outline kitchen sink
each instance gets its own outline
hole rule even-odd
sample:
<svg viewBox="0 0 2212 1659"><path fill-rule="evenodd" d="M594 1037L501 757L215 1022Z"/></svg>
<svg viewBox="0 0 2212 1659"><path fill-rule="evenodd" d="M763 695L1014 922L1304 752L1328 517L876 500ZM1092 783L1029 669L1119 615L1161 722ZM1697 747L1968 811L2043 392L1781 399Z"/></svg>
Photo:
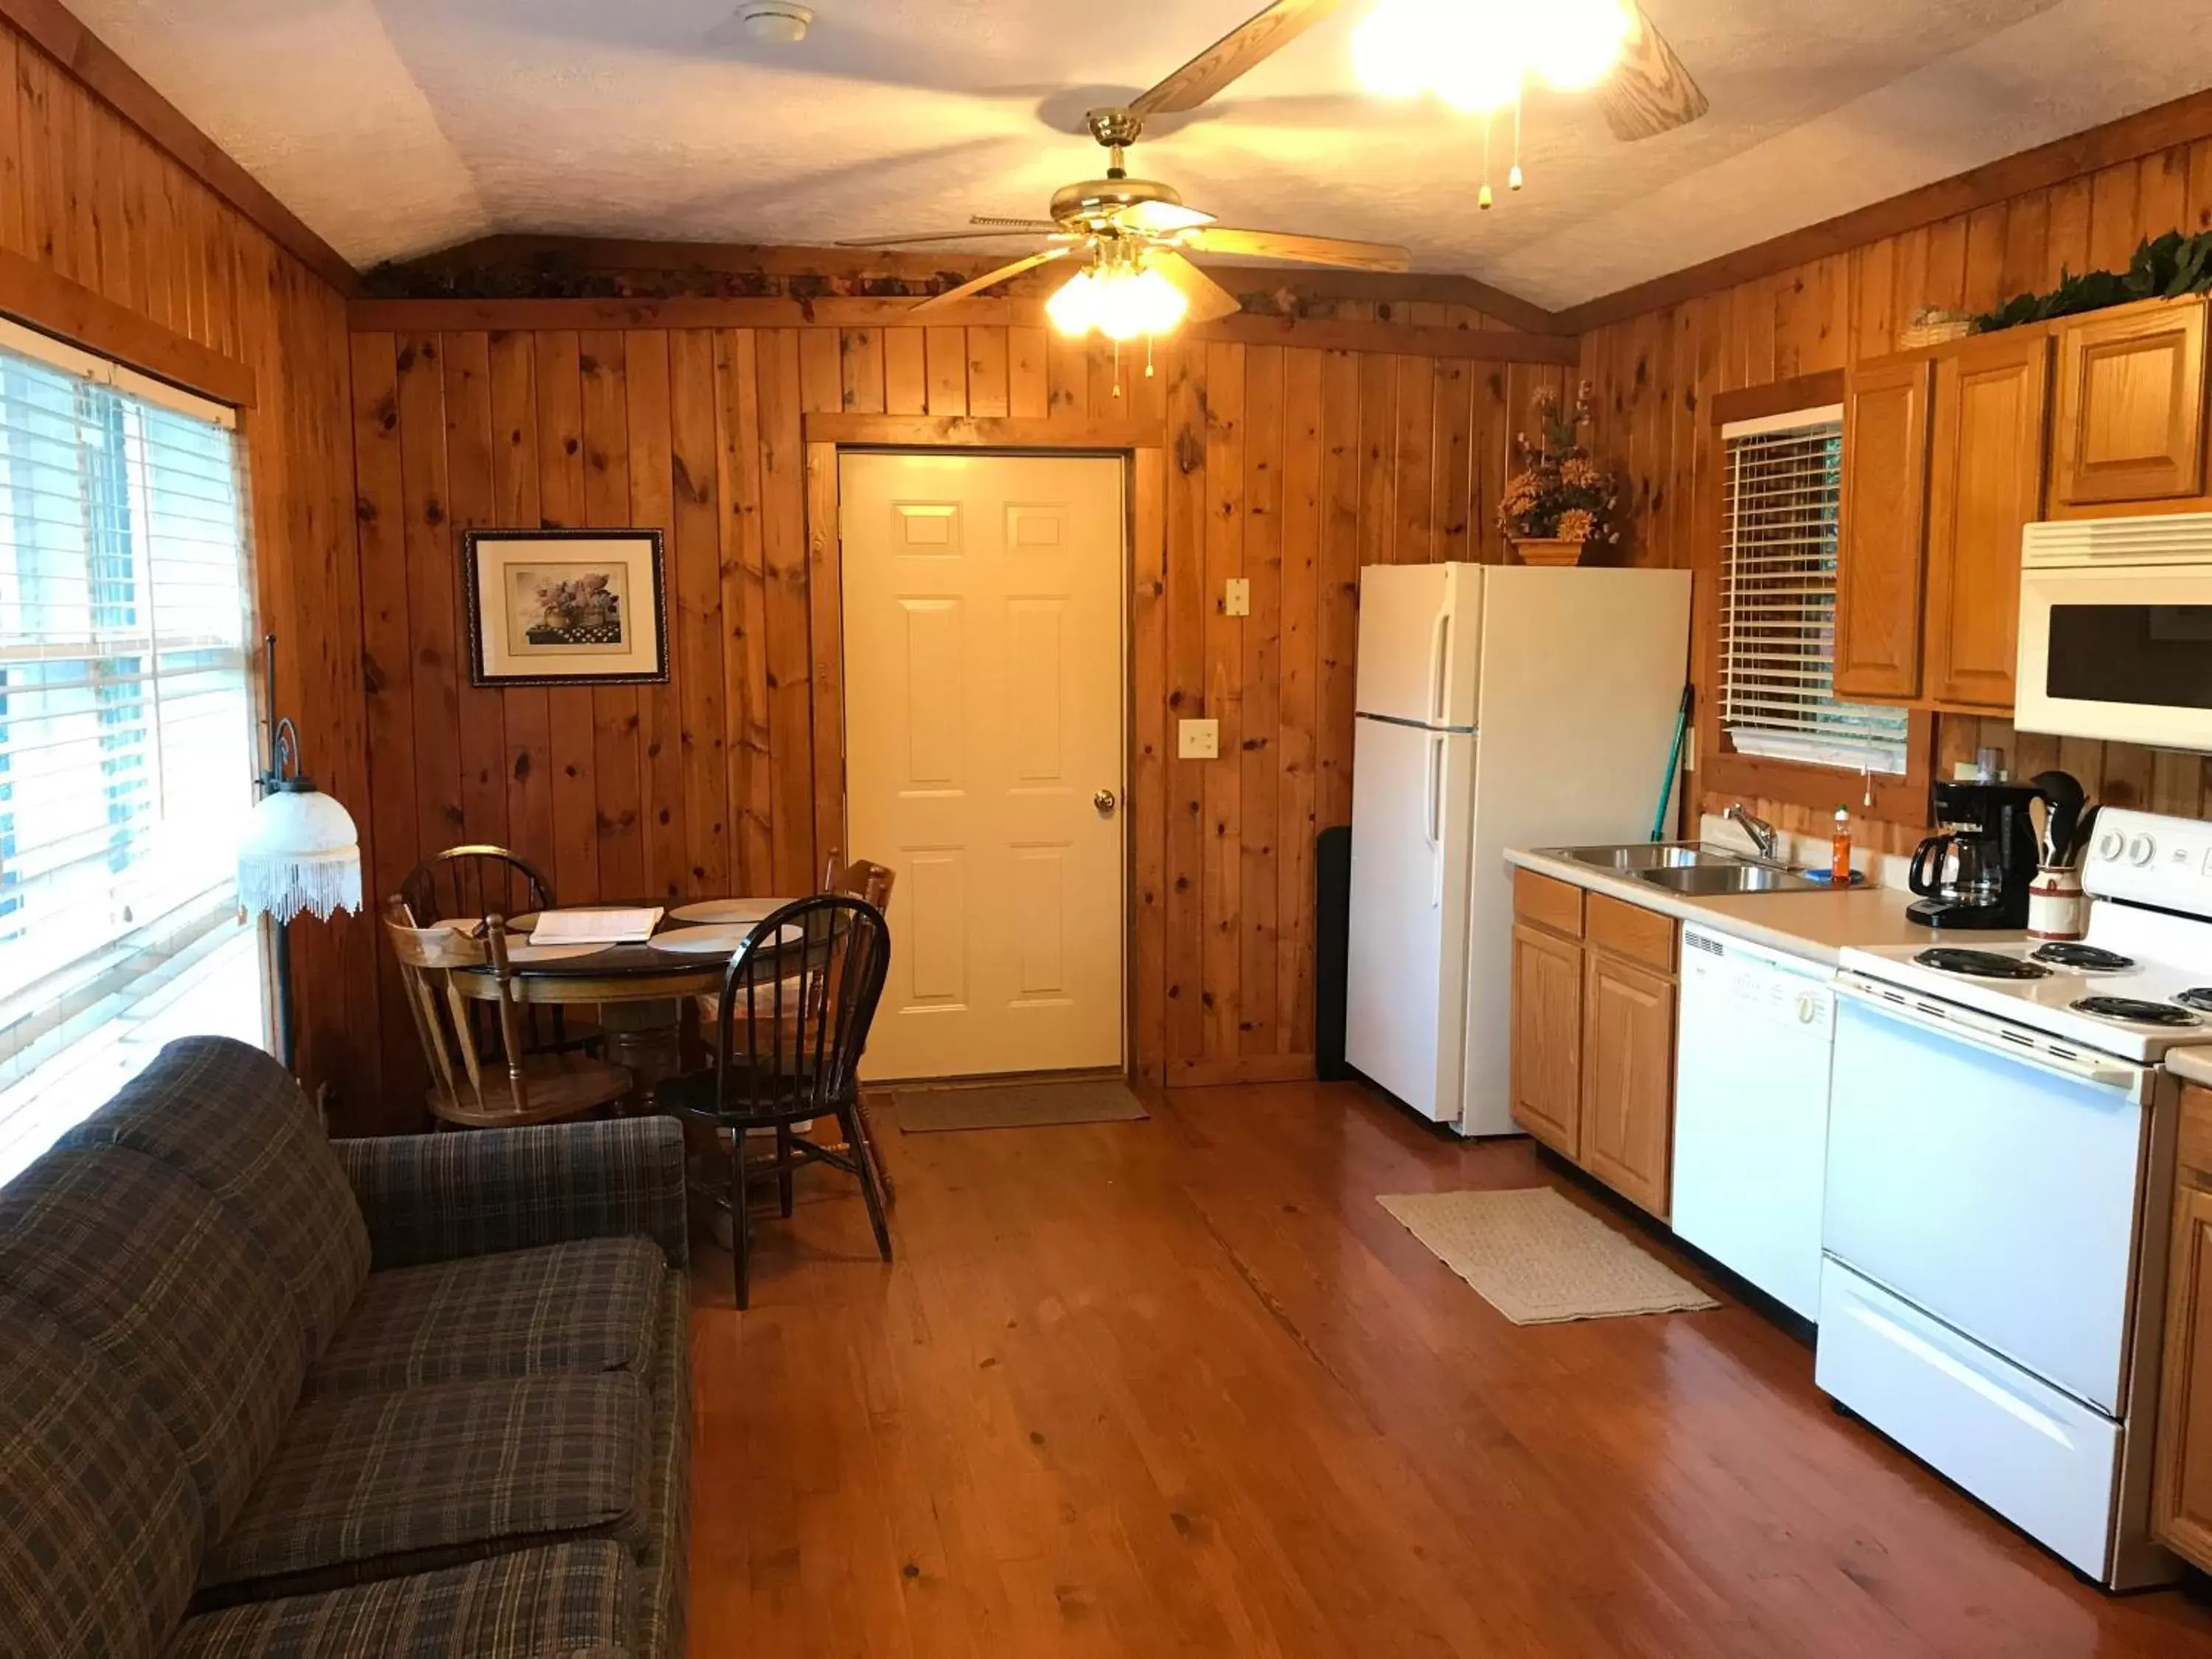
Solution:
<svg viewBox="0 0 2212 1659"><path fill-rule="evenodd" d="M1787 869L1744 862L1728 864L1706 864L1681 867L1648 868L1633 872L1638 880L1683 895L1708 896L1750 893L1824 890L1822 884Z"/></svg>
<svg viewBox="0 0 2212 1659"><path fill-rule="evenodd" d="M1557 848L1553 855L1601 869L1638 875L1655 871L1717 866L1741 866L1747 862L1741 855L1723 849L1686 842L1644 843Z"/></svg>

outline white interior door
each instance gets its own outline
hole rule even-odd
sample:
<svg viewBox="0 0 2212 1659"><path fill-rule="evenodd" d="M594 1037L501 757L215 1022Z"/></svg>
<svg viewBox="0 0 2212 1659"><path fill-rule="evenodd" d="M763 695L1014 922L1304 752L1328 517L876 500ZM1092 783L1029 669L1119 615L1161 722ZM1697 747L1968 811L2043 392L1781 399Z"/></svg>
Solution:
<svg viewBox="0 0 2212 1659"><path fill-rule="evenodd" d="M848 852L893 867L892 966L866 1059L866 1075L890 1079L1112 1066L1124 1059L1124 477L1118 459L856 453L841 458Z"/></svg>

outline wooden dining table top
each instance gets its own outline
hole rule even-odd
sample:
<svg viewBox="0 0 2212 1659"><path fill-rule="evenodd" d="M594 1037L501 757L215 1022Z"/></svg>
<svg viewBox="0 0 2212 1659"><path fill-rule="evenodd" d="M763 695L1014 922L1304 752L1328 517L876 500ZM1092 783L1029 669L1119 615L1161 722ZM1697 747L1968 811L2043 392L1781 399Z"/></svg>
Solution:
<svg viewBox="0 0 2212 1659"><path fill-rule="evenodd" d="M647 943L614 944L583 953L538 961L510 961L508 973L526 1000L592 1002L681 997L720 988L738 947L694 952L672 951ZM463 994L490 1000L495 994L493 969L489 963L453 970ZM665 915L654 929L653 939L706 927L750 929L756 923L684 919ZM653 901L556 907L562 910L653 908ZM757 901L769 907L763 915L794 901L779 898Z"/></svg>

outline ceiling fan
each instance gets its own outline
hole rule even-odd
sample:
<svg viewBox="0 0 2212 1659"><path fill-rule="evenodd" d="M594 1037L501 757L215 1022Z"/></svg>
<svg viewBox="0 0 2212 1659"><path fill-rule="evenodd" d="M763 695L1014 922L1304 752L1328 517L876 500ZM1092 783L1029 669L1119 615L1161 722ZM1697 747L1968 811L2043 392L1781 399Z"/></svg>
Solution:
<svg viewBox="0 0 2212 1659"><path fill-rule="evenodd" d="M1000 238L1046 238L1052 246L983 274L921 304L917 313L950 306L1041 265L1080 255L1086 263L1047 301L1054 325L1073 334L1096 328L1116 341L1167 332L1186 318L1202 323L1240 311L1239 301L1184 257L1186 251L1376 271L1408 270L1411 256L1402 246L1221 226L1212 216L1186 205L1171 185L1127 175L1124 153L1139 139L1147 118L1194 111L1271 55L1346 4L1347 0L1273 0L1272 3L1129 103L1088 111L1085 125L1110 156L1104 177L1067 185L1054 194L1047 219L974 216L968 229L945 233L848 240L841 246L887 246ZM1618 0L1626 14L1618 59L1597 92L1610 125L1622 139L1646 137L1697 118L1708 108L1704 95L1635 0Z"/></svg>

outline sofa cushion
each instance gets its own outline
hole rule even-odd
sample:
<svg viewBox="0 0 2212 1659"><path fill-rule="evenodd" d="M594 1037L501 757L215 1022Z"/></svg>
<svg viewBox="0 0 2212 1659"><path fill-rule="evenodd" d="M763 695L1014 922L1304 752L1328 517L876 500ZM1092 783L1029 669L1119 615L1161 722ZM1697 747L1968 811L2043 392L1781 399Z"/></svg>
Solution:
<svg viewBox="0 0 2212 1659"><path fill-rule="evenodd" d="M373 1273L333 1342L307 1375L309 1397L328 1397L456 1380L645 1369L651 1356L661 1285L667 1273L659 1248L646 1238L586 1240Z"/></svg>
<svg viewBox="0 0 2212 1659"><path fill-rule="evenodd" d="M98 1146L50 1152L0 1190L0 1288L41 1306L92 1346L137 1392L185 1456L214 1537L238 1514L297 1398L306 1367L301 1334L284 1285L269 1256L208 1191L173 1168L132 1151Z"/></svg>
<svg viewBox="0 0 2212 1659"><path fill-rule="evenodd" d="M648 1480L648 1510L653 1522L650 1541L640 1558L638 1636L635 1651L651 1659L680 1659L685 1651L685 1595L690 1576L690 1480L692 1431L689 1340L689 1285L684 1273L669 1273L663 1289L654 1361L648 1383L653 1436Z"/></svg>
<svg viewBox="0 0 2212 1659"><path fill-rule="evenodd" d="M41 1310L13 1298L0 1298L0 1653L25 1656L99 1655L109 1659L142 1659L158 1651L184 1611L203 1539L199 1500L180 1455L126 1382L83 1340Z"/></svg>
<svg viewBox="0 0 2212 1659"><path fill-rule="evenodd" d="M239 1521L218 1539L202 1565L202 1606L345 1586L462 1562L488 1554L584 1535L614 1536L635 1551L644 1544L649 1427L643 1383L628 1372L453 1382L313 1402L300 1408Z"/></svg>
<svg viewBox="0 0 2212 1659"><path fill-rule="evenodd" d="M617 1542L598 1540L517 1552L459 1566L319 1594L252 1603L190 1619L164 1659L621 1659L629 1654L635 1571L628 1552Z"/></svg>
<svg viewBox="0 0 2212 1659"><path fill-rule="evenodd" d="M173 1042L110 1102L62 1139L64 1146L116 1145L145 1154L182 1171L216 1195L269 1254L295 1304L310 1357L322 1351L362 1287L370 1266L368 1233L349 1183L307 1095L277 1060L258 1048L228 1037L194 1036Z"/></svg>

